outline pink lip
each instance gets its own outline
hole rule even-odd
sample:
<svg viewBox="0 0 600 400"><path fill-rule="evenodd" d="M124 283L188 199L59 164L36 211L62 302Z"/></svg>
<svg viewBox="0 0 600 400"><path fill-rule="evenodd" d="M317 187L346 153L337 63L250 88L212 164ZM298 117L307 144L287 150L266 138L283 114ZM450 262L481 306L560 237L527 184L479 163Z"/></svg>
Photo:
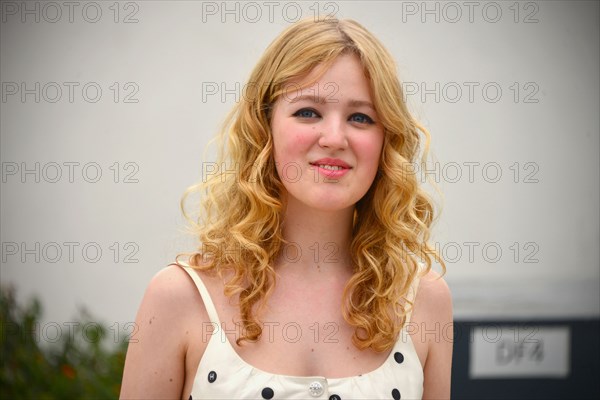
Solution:
<svg viewBox="0 0 600 400"><path fill-rule="evenodd" d="M339 159L325 158L323 158L310 163L313 165L324 165L339 166L345 169L351 169L350 165Z"/></svg>
<svg viewBox="0 0 600 400"><path fill-rule="evenodd" d="M310 163L312 165L317 168L317 170L328 178L339 178L349 172L352 167L345 162L339 159L323 158ZM319 167L319 165L323 165L338 166L343 169L337 170L331 170Z"/></svg>

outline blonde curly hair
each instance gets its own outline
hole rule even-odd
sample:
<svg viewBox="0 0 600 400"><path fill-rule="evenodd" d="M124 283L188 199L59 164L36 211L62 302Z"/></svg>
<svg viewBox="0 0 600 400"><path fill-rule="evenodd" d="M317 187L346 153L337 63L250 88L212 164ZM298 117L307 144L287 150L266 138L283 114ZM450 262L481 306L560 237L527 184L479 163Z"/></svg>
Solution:
<svg viewBox="0 0 600 400"><path fill-rule="evenodd" d="M275 169L270 121L272 105L284 92L286 82L309 73L318 65L329 66L342 54L352 53L358 56L371 86L375 108L384 128L384 142L377 175L366 195L356 204L350 250L353 264L353 275L345 287L342 313L346 321L356 328L352 338L355 347L384 351L393 346L412 306L407 296L411 284L419 272L418 263L424 262L423 276L431 269L432 258L440 263L444 272L446 267L439 254L428 243L434 212L433 200L418 184L415 165L425 165L431 135L410 114L405 103L394 60L378 40L360 24L352 20L325 19L321 20L306 19L289 26L268 47L251 74L242 97L226 119L220 134L221 143L219 165L232 162L235 173L211 174L184 194L181 206L201 244L196 252L190 254L186 263L197 269L215 271L221 276L225 269L234 272L225 284L225 296L238 295L243 334L236 342L259 340L262 331L258 316L273 290L276 272L273 265L286 244L282 234L283 205L281 198L283 186ZM197 191L203 197L199 215L193 219L185 212L185 202L188 195ZM423 155L419 161L420 145L423 145ZM419 132L423 133L425 140L420 139Z"/></svg>

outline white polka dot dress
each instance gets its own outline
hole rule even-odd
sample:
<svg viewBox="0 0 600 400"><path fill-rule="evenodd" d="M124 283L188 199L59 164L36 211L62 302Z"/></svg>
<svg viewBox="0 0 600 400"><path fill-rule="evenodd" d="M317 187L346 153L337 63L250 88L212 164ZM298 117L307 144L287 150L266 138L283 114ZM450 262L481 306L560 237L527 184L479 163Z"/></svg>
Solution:
<svg viewBox="0 0 600 400"><path fill-rule="evenodd" d="M397 341L383 364L373 371L361 375L334 379L317 376L291 376L268 373L252 366L244 361L236 352L229 341L220 329L214 331L201 360L195 377L190 399L225 399L229 400L240 399L309 399L344 400L359 399L396 400L421 399L423 391L423 369L405 325L401 332ZM195 282L203 300L212 324L220 327L218 315L216 309L204 284L198 275L192 268L182 266ZM412 284L410 298L414 300L419 281L418 276Z"/></svg>

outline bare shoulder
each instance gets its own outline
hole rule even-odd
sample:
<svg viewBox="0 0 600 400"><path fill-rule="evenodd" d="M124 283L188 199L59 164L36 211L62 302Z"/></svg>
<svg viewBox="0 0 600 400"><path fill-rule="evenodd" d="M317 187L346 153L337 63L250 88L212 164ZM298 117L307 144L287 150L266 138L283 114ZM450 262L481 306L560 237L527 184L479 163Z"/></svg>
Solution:
<svg viewBox="0 0 600 400"><path fill-rule="evenodd" d="M173 264L162 269L154 275L149 284L140 307L140 315L144 309L153 315L148 314L148 324L152 323L157 324L156 329L158 333L170 336L179 341L179 345L182 351L187 351L190 343L190 339L203 324L210 321L204 302L195 283L188 273L180 266ZM191 272L200 275L205 283L208 277L195 271ZM143 324L145 320L139 322ZM157 320L161 318L162 322ZM166 331L162 331L163 327Z"/></svg>
<svg viewBox="0 0 600 400"><path fill-rule="evenodd" d="M181 305L185 307L190 301L197 300L202 301L193 281L183 268L175 264L171 264L157 272L151 280L147 289L146 296L150 296L161 302L165 306Z"/></svg>
<svg viewBox="0 0 600 400"><path fill-rule="evenodd" d="M189 351L190 338L196 337L198 328L204 320L208 318L201 298L192 280L182 268L176 265L170 265L157 272L147 286L136 317L135 330L130 340L126 357L120 398L147 398L151 397L172 398L181 398L184 385L187 366L186 361Z"/></svg>
<svg viewBox="0 0 600 400"><path fill-rule="evenodd" d="M193 281L186 271L179 266L172 264L162 269L154 275L147 287L140 310L145 309L152 311L154 315L147 322L149 324L160 316L172 326L186 325L194 319L202 319L202 317L207 317L202 299Z"/></svg>
<svg viewBox="0 0 600 400"><path fill-rule="evenodd" d="M420 336L425 341L419 345L424 346L423 352L425 356L424 369L424 384L423 399L448 399L450 395L450 383L453 345L453 317L451 292L445 280L435 271L431 270L421 278L415 302L415 317L414 321L418 321L418 329L422 331Z"/></svg>
<svg viewBox="0 0 600 400"><path fill-rule="evenodd" d="M418 305L421 317L429 321L452 322L452 298L450 290L444 278L437 271L431 270L426 275L421 278L418 288L415 309Z"/></svg>

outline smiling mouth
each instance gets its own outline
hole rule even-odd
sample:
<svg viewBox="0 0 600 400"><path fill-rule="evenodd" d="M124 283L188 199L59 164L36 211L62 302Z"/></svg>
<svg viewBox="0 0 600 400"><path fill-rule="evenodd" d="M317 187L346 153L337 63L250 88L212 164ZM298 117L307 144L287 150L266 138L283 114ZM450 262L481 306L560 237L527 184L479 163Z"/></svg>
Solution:
<svg viewBox="0 0 600 400"><path fill-rule="evenodd" d="M347 169L341 166L332 165L320 164L312 164L314 165L321 168L333 171L337 171L345 169Z"/></svg>
<svg viewBox="0 0 600 400"><path fill-rule="evenodd" d="M344 176L353 168L346 164L341 161L336 160L328 164L329 160L318 161L310 165L315 168L317 172L326 178L326 182L337 182L339 177L340 178Z"/></svg>

